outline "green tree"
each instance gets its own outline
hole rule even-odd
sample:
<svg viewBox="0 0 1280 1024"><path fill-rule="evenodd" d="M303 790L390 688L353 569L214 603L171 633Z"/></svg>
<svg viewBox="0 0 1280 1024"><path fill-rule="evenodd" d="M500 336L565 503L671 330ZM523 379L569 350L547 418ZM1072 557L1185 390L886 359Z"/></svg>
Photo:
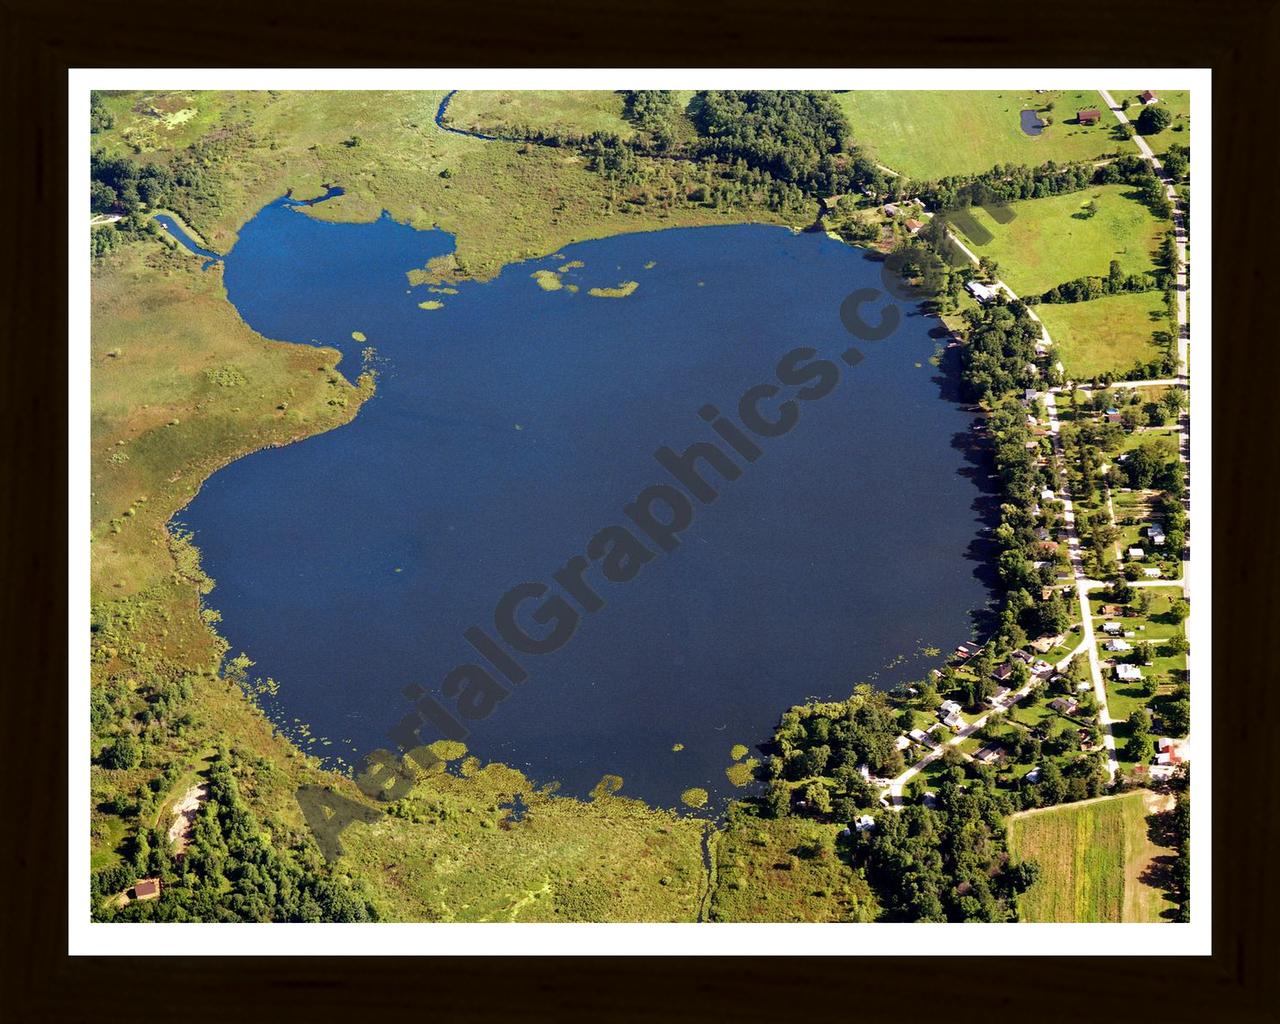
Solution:
<svg viewBox="0 0 1280 1024"><path fill-rule="evenodd" d="M128 770L137 766L141 759L141 749L137 738L131 733L125 733L103 752L103 763L107 768L119 770Z"/></svg>
<svg viewBox="0 0 1280 1024"><path fill-rule="evenodd" d="M1171 122L1172 118L1167 108L1159 105L1149 105L1144 107L1137 120L1136 126L1139 133L1143 135L1155 135L1166 129Z"/></svg>

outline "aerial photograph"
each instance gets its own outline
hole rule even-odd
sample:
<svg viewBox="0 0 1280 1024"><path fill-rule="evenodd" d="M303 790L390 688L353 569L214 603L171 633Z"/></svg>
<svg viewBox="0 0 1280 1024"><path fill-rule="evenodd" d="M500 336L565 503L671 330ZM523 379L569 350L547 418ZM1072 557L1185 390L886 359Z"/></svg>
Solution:
<svg viewBox="0 0 1280 1024"><path fill-rule="evenodd" d="M1189 923L1191 914L1192 630L1190 292L1191 93L1123 79L1076 91L1039 89L1030 71L1024 88L876 90L94 90L72 132L88 142L88 212L73 176L74 236L88 220L88 341L71 355L88 379L89 659L71 714L87 721L87 793L71 822L88 851L70 886L86 925L126 923Z"/></svg>

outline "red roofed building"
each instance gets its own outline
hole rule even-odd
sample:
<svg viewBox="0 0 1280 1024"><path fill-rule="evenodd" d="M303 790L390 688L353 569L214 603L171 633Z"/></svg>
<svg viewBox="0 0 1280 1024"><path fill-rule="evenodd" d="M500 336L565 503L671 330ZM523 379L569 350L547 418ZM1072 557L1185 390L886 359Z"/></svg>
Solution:
<svg viewBox="0 0 1280 1024"><path fill-rule="evenodd" d="M1147 90L1138 95L1144 105L1149 105L1158 101L1158 96L1154 92Z"/></svg>
<svg viewBox="0 0 1280 1024"><path fill-rule="evenodd" d="M1077 112L1077 121L1082 124L1097 124L1101 117L1100 112L1096 109L1086 109Z"/></svg>

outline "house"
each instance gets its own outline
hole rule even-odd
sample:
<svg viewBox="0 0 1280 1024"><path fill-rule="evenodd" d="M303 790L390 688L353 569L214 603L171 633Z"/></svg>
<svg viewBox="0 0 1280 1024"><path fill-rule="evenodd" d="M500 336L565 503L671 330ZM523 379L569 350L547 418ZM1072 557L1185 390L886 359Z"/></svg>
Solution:
<svg viewBox="0 0 1280 1024"><path fill-rule="evenodd" d="M1047 488L1042 491L1040 496L1042 501L1050 501L1055 500L1055 492L1051 489Z"/></svg>
<svg viewBox="0 0 1280 1024"><path fill-rule="evenodd" d="M1009 688L1002 686L997 688L993 694L985 698L985 702L993 708L1000 706L1006 696L1011 692Z"/></svg>
<svg viewBox="0 0 1280 1024"><path fill-rule="evenodd" d="M159 877L150 879L141 879L136 882L133 891L133 898L140 901L156 899L160 897L161 883Z"/></svg>
<svg viewBox="0 0 1280 1024"><path fill-rule="evenodd" d="M887 203L882 208L885 215L891 217L897 217L900 211L898 206L893 203Z"/></svg>
<svg viewBox="0 0 1280 1024"><path fill-rule="evenodd" d="M1039 653L1046 654L1052 649L1062 643L1065 638L1061 635L1057 635L1051 636L1045 635L1031 642L1031 647Z"/></svg>
<svg viewBox="0 0 1280 1024"><path fill-rule="evenodd" d="M994 679L999 682L1004 682L1009 680L1013 675L1014 669L1010 664L1006 663L997 667L992 674Z"/></svg>
<svg viewBox="0 0 1280 1024"><path fill-rule="evenodd" d="M930 734L918 729L914 729L908 735L912 740L921 745L931 748L937 747L937 743Z"/></svg>
<svg viewBox="0 0 1280 1024"><path fill-rule="evenodd" d="M1025 388L1023 400L1025 402L1031 402L1035 400L1038 394L1037 390L1034 388ZM1028 371L1034 374L1036 371L1036 367L1032 364L1027 364Z"/></svg>
<svg viewBox="0 0 1280 1024"><path fill-rule="evenodd" d="M974 760L984 764L992 764L997 762L1005 756L1005 750L997 744L992 743L985 746L976 752L973 756Z"/></svg>
<svg viewBox="0 0 1280 1024"><path fill-rule="evenodd" d="M1105 411L1104 417L1107 423L1116 424L1120 423L1122 418L1120 412L1115 409L1109 409Z"/></svg>
<svg viewBox="0 0 1280 1024"><path fill-rule="evenodd" d="M1107 621L1102 624L1103 631L1109 634L1119 634L1123 632L1123 628L1122 624L1116 621Z"/></svg>
<svg viewBox="0 0 1280 1024"><path fill-rule="evenodd" d="M1070 715L1074 714L1078 707L1078 701L1074 698L1059 697L1049 703L1049 707L1058 712L1066 715Z"/></svg>
<svg viewBox="0 0 1280 1024"><path fill-rule="evenodd" d="M1034 659L1032 658L1034 657L1024 650L1019 649L1012 652L1012 657L1017 659L1025 664L1030 665Z"/></svg>
<svg viewBox="0 0 1280 1024"><path fill-rule="evenodd" d="M996 290L980 282L970 280L966 282L965 289L980 303L985 303L996 297Z"/></svg>
<svg viewBox="0 0 1280 1024"><path fill-rule="evenodd" d="M958 712L952 712L943 719L943 723L950 729L955 731L965 728L967 725L966 721L962 718Z"/></svg>
<svg viewBox="0 0 1280 1024"><path fill-rule="evenodd" d="M1077 111L1077 119L1078 123L1088 125L1095 124L1100 121L1101 115L1099 110L1091 108Z"/></svg>
<svg viewBox="0 0 1280 1024"><path fill-rule="evenodd" d="M1131 650L1131 645L1124 640L1119 638L1108 640L1104 645L1104 649L1113 652L1123 652Z"/></svg>
<svg viewBox="0 0 1280 1024"><path fill-rule="evenodd" d="M952 700L944 700L940 705L938 711L939 715L944 718L949 715L960 712L960 705L956 702Z"/></svg>
<svg viewBox="0 0 1280 1024"><path fill-rule="evenodd" d="M1041 659L1037 659L1032 663L1031 668L1033 675L1040 677L1047 676L1053 672L1053 666L1047 662Z"/></svg>
<svg viewBox="0 0 1280 1024"><path fill-rule="evenodd" d="M911 742L907 735L899 735L895 741L895 748L899 751L904 751L909 748Z"/></svg>
<svg viewBox="0 0 1280 1024"><path fill-rule="evenodd" d="M921 220L910 218L906 220L905 225L910 234L916 234L925 225Z"/></svg>
<svg viewBox="0 0 1280 1024"><path fill-rule="evenodd" d="M1119 681L1128 682L1137 682L1142 680L1143 676L1139 667L1131 664L1117 664L1114 669L1116 677Z"/></svg>
<svg viewBox="0 0 1280 1024"><path fill-rule="evenodd" d="M1100 606L1099 614L1104 617L1111 617L1124 615L1126 610L1125 606L1116 604L1104 604Z"/></svg>
<svg viewBox="0 0 1280 1024"><path fill-rule="evenodd" d="M1153 545L1160 546L1164 545L1166 541L1166 536L1163 530L1160 526L1153 525L1148 527L1148 535Z"/></svg>
<svg viewBox="0 0 1280 1024"><path fill-rule="evenodd" d="M1144 105L1150 105L1158 102L1158 95L1152 91L1148 90L1139 94L1139 98Z"/></svg>
<svg viewBox="0 0 1280 1024"><path fill-rule="evenodd" d="M1143 548L1137 546L1128 548L1127 556L1129 560L1142 560L1145 556L1145 552Z"/></svg>
<svg viewBox="0 0 1280 1024"><path fill-rule="evenodd" d="M1161 575L1161 571L1157 566L1143 569L1143 575L1148 578L1159 578Z"/></svg>
<svg viewBox="0 0 1280 1024"><path fill-rule="evenodd" d="M1030 783L1035 783L1041 778L1041 770L1039 766L1035 766L1025 776L1026 781Z"/></svg>
<svg viewBox="0 0 1280 1024"><path fill-rule="evenodd" d="M855 829L859 832L871 831L875 828L875 819L869 815L863 815L855 819L854 824Z"/></svg>
<svg viewBox="0 0 1280 1024"><path fill-rule="evenodd" d="M1181 763L1185 760L1184 751L1178 742L1168 737L1163 737L1157 740L1157 749L1158 753L1156 763L1160 765L1167 765L1172 766Z"/></svg>

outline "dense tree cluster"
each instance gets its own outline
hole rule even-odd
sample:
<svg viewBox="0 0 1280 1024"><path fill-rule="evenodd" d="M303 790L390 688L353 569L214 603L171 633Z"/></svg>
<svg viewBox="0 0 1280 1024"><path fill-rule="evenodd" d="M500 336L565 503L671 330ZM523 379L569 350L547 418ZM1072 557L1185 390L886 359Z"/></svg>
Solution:
<svg viewBox="0 0 1280 1024"><path fill-rule="evenodd" d="M282 854L273 849L259 821L241 797L234 770L237 759L225 749L219 752L207 774L208 796L197 815L190 844L181 859L173 857L165 835L159 829L145 829L133 838L127 862L94 875L92 881L95 909L100 919L127 921L356 922L376 920L376 911L366 896L331 875L313 849L300 841ZM118 909L110 898L143 876L161 879L161 897L155 901L132 901Z"/></svg>
<svg viewBox="0 0 1280 1024"><path fill-rule="evenodd" d="M961 209L968 206L1007 203L1024 199L1040 198L1083 190L1096 181L1096 171L1090 162L1079 162L1060 165L1050 161L1038 167L996 165L991 170L975 175L950 176L918 186L912 191L933 210Z"/></svg>
<svg viewBox="0 0 1280 1024"><path fill-rule="evenodd" d="M1007 393L1034 386L1038 383L1036 343L1041 339L1041 328L1029 315L1024 304L1019 301L1010 302L1001 294L980 309L967 309L964 315L967 327L967 343L961 350L961 380L967 397L973 401L990 403Z"/></svg>
<svg viewBox="0 0 1280 1024"><path fill-rule="evenodd" d="M955 767L938 787L934 809L913 804L896 813L879 815L876 829L856 834L853 843L854 863L864 866L889 921L977 921L1000 922L1016 920L1015 898L1033 884L1040 871L1035 863L1009 864L1003 820L1014 808L1007 795L1000 793L990 780L979 778L963 782L963 771Z"/></svg>
<svg viewBox="0 0 1280 1024"><path fill-rule="evenodd" d="M1118 261L1112 259L1107 277L1081 277L1056 286L1035 297L1030 297L1025 300L1028 304L1044 303L1049 304L1083 302L1110 295L1151 291L1163 287L1164 281L1151 274L1124 274Z"/></svg>

